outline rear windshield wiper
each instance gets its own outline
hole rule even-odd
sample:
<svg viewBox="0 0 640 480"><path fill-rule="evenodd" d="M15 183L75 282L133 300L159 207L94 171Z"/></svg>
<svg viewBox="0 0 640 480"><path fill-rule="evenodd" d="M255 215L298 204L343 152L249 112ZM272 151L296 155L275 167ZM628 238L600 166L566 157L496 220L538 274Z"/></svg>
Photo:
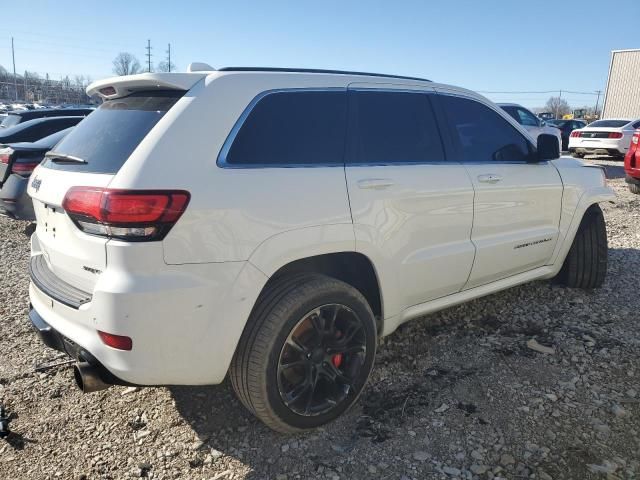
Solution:
<svg viewBox="0 0 640 480"><path fill-rule="evenodd" d="M88 162L81 158L71 155L53 152L48 152L45 154L45 158L49 159L53 162L69 162L87 164Z"/></svg>

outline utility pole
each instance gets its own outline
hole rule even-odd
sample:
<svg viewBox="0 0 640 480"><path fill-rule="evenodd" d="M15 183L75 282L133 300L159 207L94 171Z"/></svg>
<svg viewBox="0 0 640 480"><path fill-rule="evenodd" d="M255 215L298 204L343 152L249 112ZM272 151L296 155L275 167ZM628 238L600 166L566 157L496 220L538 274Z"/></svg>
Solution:
<svg viewBox="0 0 640 480"><path fill-rule="evenodd" d="M169 42L168 47L167 53L168 57L168 72L171 72L171 45Z"/></svg>
<svg viewBox="0 0 640 480"><path fill-rule="evenodd" d="M150 39L149 38L148 43L146 49L147 50L147 54L146 54L148 61L148 72L151 72L151 55L152 57L151 50L152 48L150 43Z"/></svg>
<svg viewBox="0 0 640 480"><path fill-rule="evenodd" d="M594 115L597 116L598 116L598 107L599 99L601 92L601 90L597 90L596 92L597 94L597 98L594 110Z"/></svg>
<svg viewBox="0 0 640 480"><path fill-rule="evenodd" d="M13 37L11 37L12 54L13 66L14 87L15 93L15 99L17 102L18 98L17 81L15 62L14 41Z"/></svg>
<svg viewBox="0 0 640 480"><path fill-rule="evenodd" d="M555 114L556 118L560 117L559 116L559 111L562 98L562 90L559 90L559 101L558 101Z"/></svg>

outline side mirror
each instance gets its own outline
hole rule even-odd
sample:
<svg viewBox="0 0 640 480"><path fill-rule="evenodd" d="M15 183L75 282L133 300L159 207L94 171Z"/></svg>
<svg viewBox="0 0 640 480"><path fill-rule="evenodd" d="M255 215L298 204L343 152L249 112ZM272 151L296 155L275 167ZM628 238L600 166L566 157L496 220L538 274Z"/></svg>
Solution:
<svg viewBox="0 0 640 480"><path fill-rule="evenodd" d="M558 139L556 136L548 134L540 134L537 139L537 161L543 161L556 159L560 157L560 149Z"/></svg>

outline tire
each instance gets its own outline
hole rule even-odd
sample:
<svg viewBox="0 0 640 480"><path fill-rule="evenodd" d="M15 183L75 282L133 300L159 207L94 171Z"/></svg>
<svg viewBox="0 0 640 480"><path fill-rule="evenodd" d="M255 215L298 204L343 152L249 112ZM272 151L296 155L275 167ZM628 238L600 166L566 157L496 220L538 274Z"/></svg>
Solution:
<svg viewBox="0 0 640 480"><path fill-rule="evenodd" d="M607 273L608 249L606 226L602 211L598 205L593 205L587 211L582 220L575 238L559 275L559 279L562 283L571 288L593 289L602 286Z"/></svg>
<svg viewBox="0 0 640 480"><path fill-rule="evenodd" d="M301 274L278 280L264 292L257 301L242 335L230 366L231 383L238 397L248 410L272 429L284 433L293 433L318 427L337 418L354 404L366 384L374 362L377 340L376 322L370 306L360 292L344 282L320 274Z"/></svg>
<svg viewBox="0 0 640 480"><path fill-rule="evenodd" d="M636 184L628 184L629 191L632 193L636 194L640 194L640 185Z"/></svg>

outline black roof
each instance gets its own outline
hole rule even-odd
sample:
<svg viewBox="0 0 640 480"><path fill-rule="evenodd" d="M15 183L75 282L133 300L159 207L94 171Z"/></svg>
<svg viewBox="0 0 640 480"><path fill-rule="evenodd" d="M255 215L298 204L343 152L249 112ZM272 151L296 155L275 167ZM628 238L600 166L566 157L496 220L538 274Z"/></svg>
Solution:
<svg viewBox="0 0 640 480"><path fill-rule="evenodd" d="M430 80L424 78L405 76L386 74L362 72L335 70L312 69L300 68L284 68L262 67L225 67L217 69L218 71L257 72L272 72L295 73L307 73L330 74L339 74L346 75L367 76L389 78L408 80L413 80L431 82Z"/></svg>

